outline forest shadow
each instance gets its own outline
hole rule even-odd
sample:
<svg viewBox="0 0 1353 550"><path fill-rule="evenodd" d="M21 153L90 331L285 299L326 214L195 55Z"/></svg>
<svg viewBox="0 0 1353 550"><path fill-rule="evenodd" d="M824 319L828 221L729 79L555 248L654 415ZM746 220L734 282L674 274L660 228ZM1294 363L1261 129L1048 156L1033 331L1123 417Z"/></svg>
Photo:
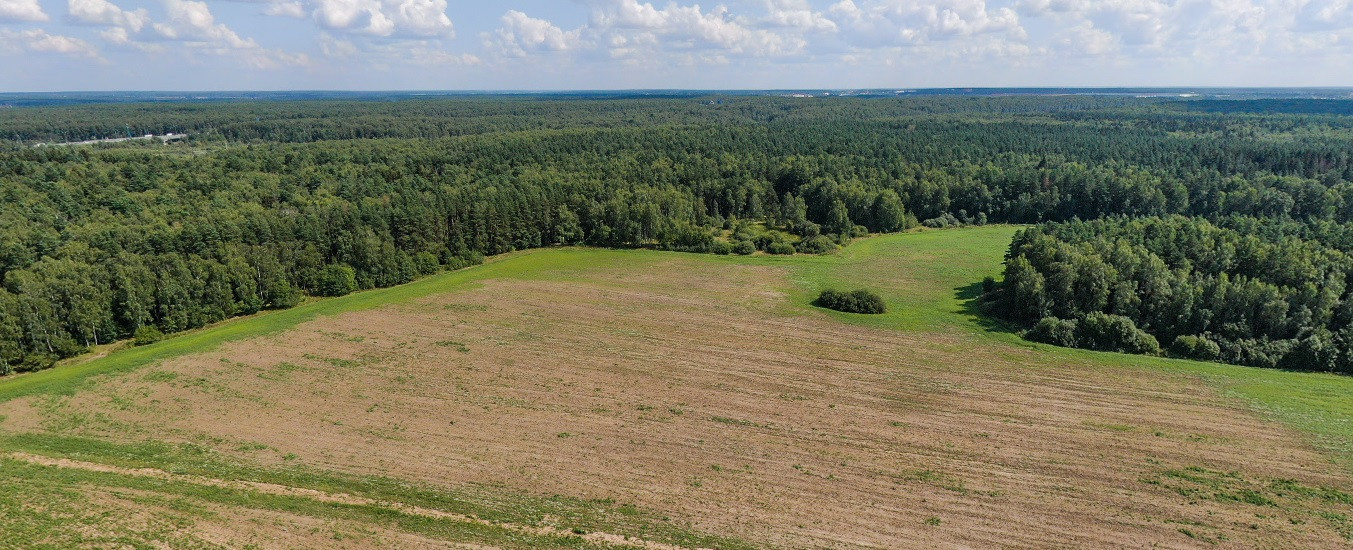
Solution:
<svg viewBox="0 0 1353 550"><path fill-rule="evenodd" d="M1016 334L1019 330L1014 325L990 315L982 308L983 285L980 281L954 289L956 298L962 306L955 312L968 316L979 326L988 332Z"/></svg>

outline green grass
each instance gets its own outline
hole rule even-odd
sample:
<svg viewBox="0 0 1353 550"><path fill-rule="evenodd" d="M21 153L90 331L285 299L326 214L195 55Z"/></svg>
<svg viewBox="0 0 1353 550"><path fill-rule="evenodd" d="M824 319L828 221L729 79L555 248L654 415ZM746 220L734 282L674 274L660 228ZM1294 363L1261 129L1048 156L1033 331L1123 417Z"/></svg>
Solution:
<svg viewBox="0 0 1353 550"><path fill-rule="evenodd" d="M0 436L0 449L128 468L153 468L175 474L225 480L244 480L348 495L480 518L496 523L530 526L545 525L546 519L589 532L608 532L691 547L748 548L752 546L731 538L699 533L665 520L658 514L611 501L588 500L557 495L547 497L519 494L501 487L468 485L452 489L432 488L387 477L342 475L300 466L284 468L258 467L194 444L173 444L151 441L119 443L81 437L29 433ZM328 504L299 497L284 497L191 483L42 466L0 458L0 487L32 484L34 491L85 484L101 487L139 488L174 497L186 497L200 501L313 516L382 523L398 519L391 527L448 540L480 542L500 544L519 536L519 532L467 524L451 529L425 517L399 513L388 507ZM528 547L589 547L569 538L542 536ZM73 526L52 520L47 531L64 532ZM0 532L4 532L5 522L22 520L0 517ZM79 501L78 494L68 493L66 501Z"/></svg>

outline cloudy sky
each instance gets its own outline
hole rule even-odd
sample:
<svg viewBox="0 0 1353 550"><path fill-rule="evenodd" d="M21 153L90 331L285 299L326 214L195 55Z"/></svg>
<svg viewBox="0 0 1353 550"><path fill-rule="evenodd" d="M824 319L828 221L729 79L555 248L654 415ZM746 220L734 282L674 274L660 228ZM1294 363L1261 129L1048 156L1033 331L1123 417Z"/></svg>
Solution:
<svg viewBox="0 0 1353 550"><path fill-rule="evenodd" d="M1353 86L1353 0L363 0L0 0L0 91L121 90L436 89L590 89L691 88L714 89L1001 86L1236 85L1269 86Z"/></svg>

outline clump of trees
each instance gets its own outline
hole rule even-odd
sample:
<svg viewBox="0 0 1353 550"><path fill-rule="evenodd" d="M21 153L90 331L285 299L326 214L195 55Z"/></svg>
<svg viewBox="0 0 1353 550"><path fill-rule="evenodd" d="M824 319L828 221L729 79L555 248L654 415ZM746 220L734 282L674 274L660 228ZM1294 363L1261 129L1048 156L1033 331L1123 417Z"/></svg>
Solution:
<svg viewBox="0 0 1353 550"><path fill-rule="evenodd" d="M1353 301L1348 290L1353 279L1353 258L1347 252L1353 241L1342 240L1346 230L1311 231L1300 222L1229 218L1216 223L1200 218L1177 217L1119 218L1043 224L1018 233L1007 256L1005 279L985 295L990 309L998 315L1029 327L1026 338L1062 346L1150 354L1162 353L1160 342L1168 342L1167 353L1180 357L1255 366L1353 374Z"/></svg>
<svg viewBox="0 0 1353 550"><path fill-rule="evenodd" d="M814 303L820 307L849 313L872 314L880 314L888 312L885 301L878 295L866 289L861 289L848 292L843 292L832 289L824 289Z"/></svg>

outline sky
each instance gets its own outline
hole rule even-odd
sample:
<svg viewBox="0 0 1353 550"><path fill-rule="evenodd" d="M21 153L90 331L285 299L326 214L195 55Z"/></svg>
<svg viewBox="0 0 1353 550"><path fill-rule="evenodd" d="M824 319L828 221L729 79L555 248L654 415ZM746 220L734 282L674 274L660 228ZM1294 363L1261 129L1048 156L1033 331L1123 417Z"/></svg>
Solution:
<svg viewBox="0 0 1353 550"><path fill-rule="evenodd" d="M49 0L0 0L0 91L215 90L516 90L877 88L1095 86L1353 86L1353 0L725 0L721 2L679 0Z"/></svg>

